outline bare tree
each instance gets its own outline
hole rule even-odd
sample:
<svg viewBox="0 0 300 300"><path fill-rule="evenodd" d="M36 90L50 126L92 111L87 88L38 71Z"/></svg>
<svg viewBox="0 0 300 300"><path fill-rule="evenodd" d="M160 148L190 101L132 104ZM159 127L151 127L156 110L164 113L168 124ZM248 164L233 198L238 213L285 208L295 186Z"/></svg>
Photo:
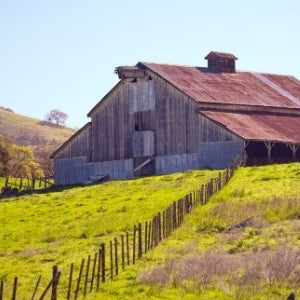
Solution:
<svg viewBox="0 0 300 300"><path fill-rule="evenodd" d="M53 109L55 110L52 110L46 115L45 120L46 121L54 124L63 126L68 118L68 115L61 111L57 109Z"/></svg>

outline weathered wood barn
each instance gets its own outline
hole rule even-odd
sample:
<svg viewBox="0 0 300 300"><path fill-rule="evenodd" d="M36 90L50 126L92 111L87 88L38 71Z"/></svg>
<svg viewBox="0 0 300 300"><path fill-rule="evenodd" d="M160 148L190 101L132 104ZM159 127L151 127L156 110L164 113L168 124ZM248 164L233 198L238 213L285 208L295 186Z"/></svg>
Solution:
<svg viewBox="0 0 300 300"><path fill-rule="evenodd" d="M242 71L236 71L235 64L237 58L232 54L216 52L210 52L205 58L208 62L208 67L198 67L140 62L134 66L119 66L115 71L121 80L92 109L88 114L91 120L51 155L55 163L55 180L57 184L65 184L82 183L108 174L110 178L127 178L144 175L160 174L202 168L219 168L227 166L237 155L247 152L247 164L253 165L271 162L281 162L300 160L300 81L292 76L275 75Z"/></svg>

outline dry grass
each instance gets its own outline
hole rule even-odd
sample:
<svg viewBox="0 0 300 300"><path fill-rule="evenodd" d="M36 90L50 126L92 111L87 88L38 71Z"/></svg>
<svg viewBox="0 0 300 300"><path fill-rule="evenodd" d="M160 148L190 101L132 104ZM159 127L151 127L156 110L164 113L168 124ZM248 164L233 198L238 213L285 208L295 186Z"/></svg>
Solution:
<svg viewBox="0 0 300 300"><path fill-rule="evenodd" d="M139 283L152 284L158 284L162 286L166 286L170 284L175 287L179 286L183 287L188 282L192 281L197 288L205 288L214 287L229 290L237 296L246 289L261 288L279 283L286 283L293 287L300 279L300 249L295 247L282 245L273 250L268 250L248 251L243 253L231 254L221 250L208 251L202 254L185 256L179 259L168 261L165 265L146 270L139 274L138 279Z"/></svg>

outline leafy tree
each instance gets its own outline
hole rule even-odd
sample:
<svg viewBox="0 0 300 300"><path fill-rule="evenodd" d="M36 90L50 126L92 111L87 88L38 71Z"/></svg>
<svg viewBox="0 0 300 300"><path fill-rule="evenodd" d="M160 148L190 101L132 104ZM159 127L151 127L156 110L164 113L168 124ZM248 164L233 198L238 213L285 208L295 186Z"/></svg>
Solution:
<svg viewBox="0 0 300 300"><path fill-rule="evenodd" d="M12 154L11 156L12 148L12 144L9 139L2 135L0 135L0 176L5 176L9 174L9 164L12 159Z"/></svg>
<svg viewBox="0 0 300 300"><path fill-rule="evenodd" d="M68 115L61 111L57 109L53 109L55 110L51 110L47 115L46 114L45 121L58 125L64 126L67 119L68 119Z"/></svg>
<svg viewBox="0 0 300 300"><path fill-rule="evenodd" d="M43 177L44 173L39 163L35 162L34 159L33 155L33 151L31 147L13 145L12 148L12 152L13 158L10 163L10 175L14 177Z"/></svg>
<svg viewBox="0 0 300 300"><path fill-rule="evenodd" d="M44 173L39 163L34 161L33 151L31 147L21 146L16 145L12 143L4 136L0 135L0 176L25 177L43 177Z"/></svg>

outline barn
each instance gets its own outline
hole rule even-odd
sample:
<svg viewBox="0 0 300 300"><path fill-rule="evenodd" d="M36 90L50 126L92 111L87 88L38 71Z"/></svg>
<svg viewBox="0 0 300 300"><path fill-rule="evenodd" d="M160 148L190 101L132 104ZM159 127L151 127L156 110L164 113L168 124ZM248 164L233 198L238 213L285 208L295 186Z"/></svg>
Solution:
<svg viewBox="0 0 300 300"><path fill-rule="evenodd" d="M236 156L246 153L248 165L258 165L268 163L300 160L300 81L292 76L278 75L236 70L237 57L233 54L213 51L206 56L207 67L200 67L140 62L133 66L121 66L114 69L120 80L91 110L88 114L90 121L52 154L55 167L55 182L60 185L82 183L96 180L106 175L114 179L176 172L202 168L220 168L228 166Z"/></svg>

